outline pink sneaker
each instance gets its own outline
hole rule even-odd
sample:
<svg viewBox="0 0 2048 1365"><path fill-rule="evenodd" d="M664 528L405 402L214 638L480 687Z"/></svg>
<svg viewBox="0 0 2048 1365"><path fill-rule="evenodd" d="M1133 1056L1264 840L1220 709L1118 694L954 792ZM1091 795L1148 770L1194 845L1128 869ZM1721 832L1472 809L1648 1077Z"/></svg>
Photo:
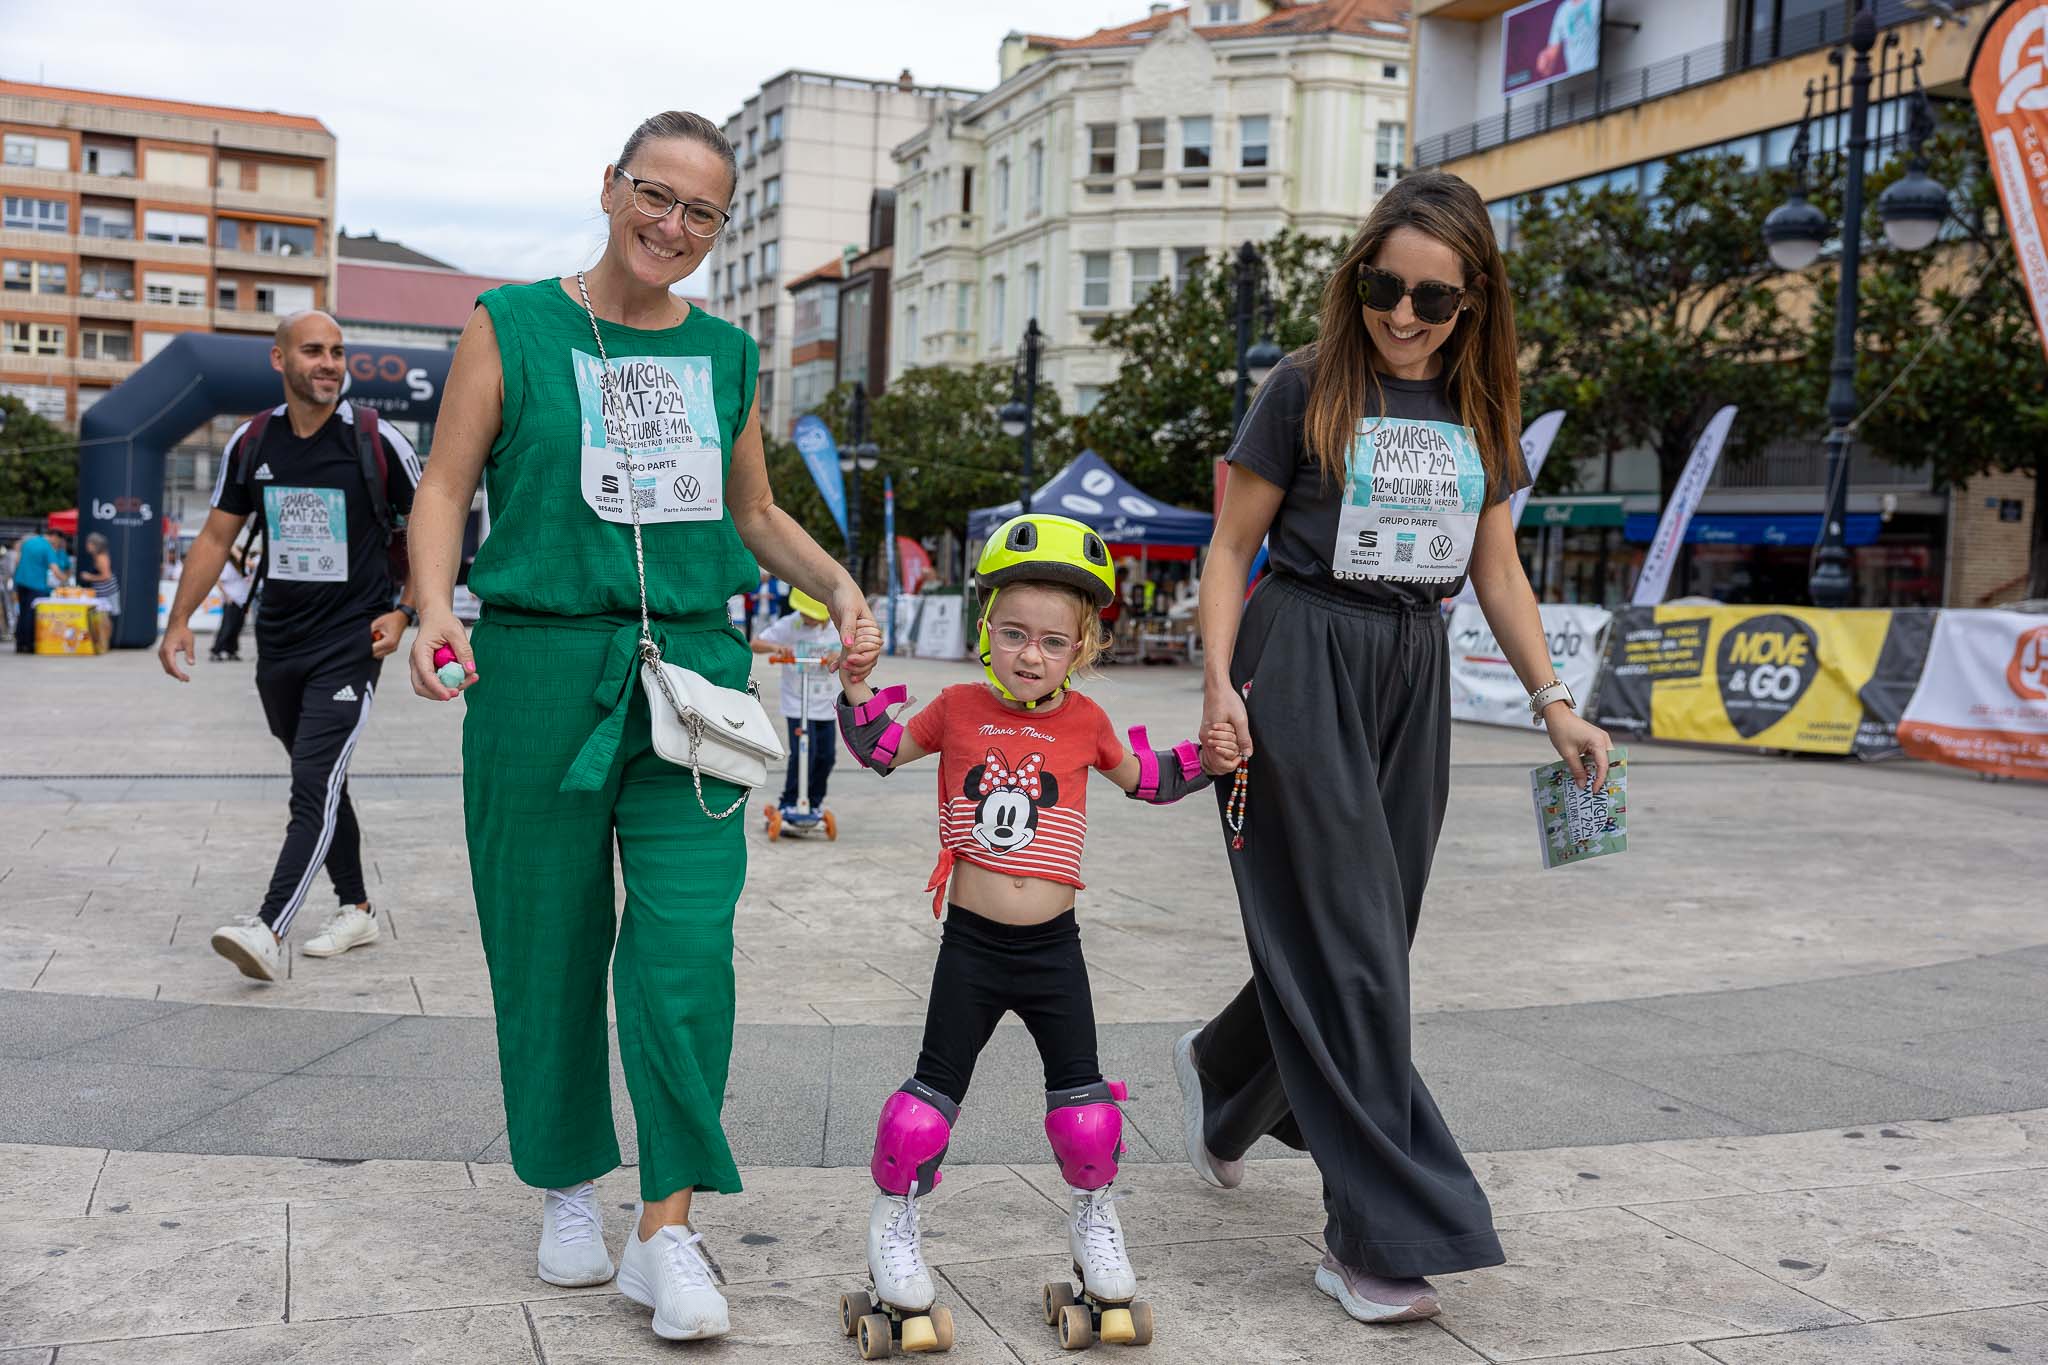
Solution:
<svg viewBox="0 0 2048 1365"><path fill-rule="evenodd" d="M1327 1253L1316 1273L1315 1282L1318 1288L1338 1301L1350 1316L1364 1323L1386 1323L1418 1320L1436 1316L1440 1310L1436 1290L1425 1278L1386 1279L1340 1263Z"/></svg>

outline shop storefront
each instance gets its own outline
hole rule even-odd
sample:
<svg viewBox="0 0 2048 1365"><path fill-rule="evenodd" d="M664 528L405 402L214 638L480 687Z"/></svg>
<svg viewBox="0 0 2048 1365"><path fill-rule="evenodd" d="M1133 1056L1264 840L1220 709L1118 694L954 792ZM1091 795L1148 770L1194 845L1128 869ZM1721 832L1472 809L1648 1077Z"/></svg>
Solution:
<svg viewBox="0 0 2048 1365"><path fill-rule="evenodd" d="M1518 527L1518 546L1539 601L1611 606L1624 602L1644 555L1644 545L1630 544L1624 534L1629 518L1624 512L1623 498L1617 495L1534 497L1525 506Z"/></svg>
<svg viewBox="0 0 2048 1365"><path fill-rule="evenodd" d="M1702 513L1695 516L1685 536L1686 549L1673 576L1670 595L1707 597L1731 604L1808 602L1812 555L1822 527L1819 513ZM1938 606L1941 593L1940 518L1929 516L1850 514L1844 527L1855 586L1854 607ZM1638 563L1659 521L1654 513L1630 513L1622 533Z"/></svg>

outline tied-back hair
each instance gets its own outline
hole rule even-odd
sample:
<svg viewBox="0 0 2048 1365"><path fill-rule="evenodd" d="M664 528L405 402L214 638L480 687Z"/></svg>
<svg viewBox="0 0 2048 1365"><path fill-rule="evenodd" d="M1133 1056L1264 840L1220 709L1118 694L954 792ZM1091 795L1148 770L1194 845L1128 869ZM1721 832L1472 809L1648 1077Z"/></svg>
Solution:
<svg viewBox="0 0 2048 1365"><path fill-rule="evenodd" d="M1385 417L1386 401L1356 287L1358 266L1372 263L1390 234L1400 227L1412 227L1454 250L1464 269L1466 294L1453 331L1441 349L1446 396L1477 440L1486 471L1489 499L1507 478L1521 433L1517 339L1506 271L1483 200L1465 180L1444 172L1422 172L1402 178L1379 200L1324 288L1318 340L1301 353L1313 365L1303 439L1330 482L1343 481L1352 444L1362 420Z"/></svg>
<svg viewBox="0 0 2048 1365"><path fill-rule="evenodd" d="M632 157L649 139L680 138L698 142L719 155L728 172L730 186L736 191L738 166L733 148L718 126L703 116L693 112L672 110L653 115L638 125L628 138L614 165L622 173Z"/></svg>

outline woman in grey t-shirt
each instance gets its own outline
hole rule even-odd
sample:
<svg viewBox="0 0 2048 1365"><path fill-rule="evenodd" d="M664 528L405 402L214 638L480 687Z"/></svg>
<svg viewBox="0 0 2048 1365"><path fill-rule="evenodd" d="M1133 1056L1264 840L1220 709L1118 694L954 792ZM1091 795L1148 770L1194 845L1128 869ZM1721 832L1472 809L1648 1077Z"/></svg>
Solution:
<svg viewBox="0 0 2048 1365"><path fill-rule="evenodd" d="M1507 497L1529 481L1520 459L1516 337L1504 266L1481 198L1456 176L1430 172L1405 178L1380 200L1325 288L1318 343L1287 359L1264 383L1228 456L1233 467L1202 583L1199 617L1208 657L1203 741L1249 762L1245 801L1217 783L1254 978L1224 1012L1176 1045L1191 1160L1205 1179L1228 1188L1243 1178L1242 1154L1263 1134L1312 1153L1324 1178L1328 1250L1315 1282L1360 1321L1404 1321L1438 1312L1429 1276L1501 1263L1489 1205L1411 1061L1408 957L1446 804L1449 739L1447 644L1437 605L1471 580L1494 633L1574 777L1604 782L1609 737L1579 716L1553 672L1537 605L1516 550ZM1273 568L1246 605L1242 588L1262 539Z"/></svg>

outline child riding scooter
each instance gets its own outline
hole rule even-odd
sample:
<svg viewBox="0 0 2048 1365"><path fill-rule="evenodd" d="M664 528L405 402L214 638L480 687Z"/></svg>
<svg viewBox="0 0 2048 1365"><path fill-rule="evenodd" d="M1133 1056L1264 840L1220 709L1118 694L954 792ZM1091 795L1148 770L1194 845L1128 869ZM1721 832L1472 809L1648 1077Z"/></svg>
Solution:
<svg viewBox="0 0 2048 1365"><path fill-rule="evenodd" d="M822 828L828 839L836 838L836 821L823 805L835 757L836 705L841 683L835 672L842 646L825 605L801 590L792 590L789 601L793 610L757 634L751 648L783 665L781 704L789 729L789 765L780 802L764 807L769 837L776 840L783 834L806 835Z"/></svg>

